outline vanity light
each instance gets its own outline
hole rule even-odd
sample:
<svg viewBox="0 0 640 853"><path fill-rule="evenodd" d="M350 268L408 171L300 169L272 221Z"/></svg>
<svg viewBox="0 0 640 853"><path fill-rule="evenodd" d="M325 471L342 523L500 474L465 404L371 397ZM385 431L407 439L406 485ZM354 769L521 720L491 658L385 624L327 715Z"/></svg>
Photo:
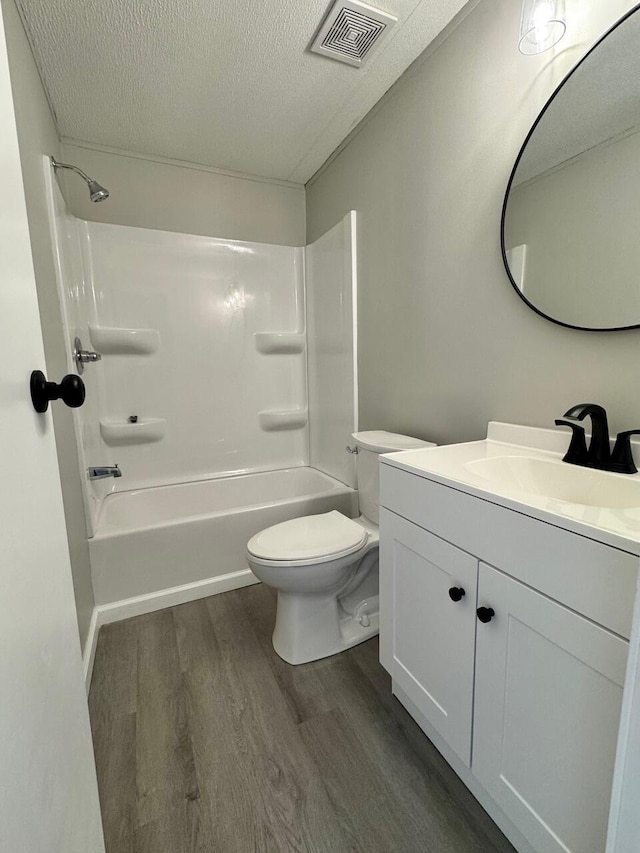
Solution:
<svg viewBox="0 0 640 853"><path fill-rule="evenodd" d="M565 0L523 0L519 47L520 52L526 55L532 55L544 52L559 42L565 34L566 26Z"/></svg>

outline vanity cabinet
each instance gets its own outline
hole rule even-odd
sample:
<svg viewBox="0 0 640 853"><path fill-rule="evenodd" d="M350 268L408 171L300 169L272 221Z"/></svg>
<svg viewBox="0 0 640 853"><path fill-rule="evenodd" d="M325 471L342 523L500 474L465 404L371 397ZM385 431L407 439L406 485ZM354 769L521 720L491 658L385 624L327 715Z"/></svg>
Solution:
<svg viewBox="0 0 640 853"><path fill-rule="evenodd" d="M519 849L541 853L604 853L617 737L628 648L628 638L638 558L564 530L557 549L545 546L559 529L527 517L507 509L384 464L381 469L380 566L380 660L392 676L394 692L505 831L514 826L511 839ZM583 585L598 573L617 578L605 602L587 601ZM475 611L486 608L481 614L490 620L481 623ZM578 612L583 601L588 615Z"/></svg>
<svg viewBox="0 0 640 853"><path fill-rule="evenodd" d="M534 846L545 853L604 853L609 805L628 645L623 639L482 562L479 567L478 602L494 609L495 615L488 624L477 623L474 731L472 768L476 778Z"/></svg>
<svg viewBox="0 0 640 853"><path fill-rule="evenodd" d="M477 560L421 528L385 510L381 510L381 529L388 547L385 554L388 569L393 575L394 590L393 678L466 765L470 766L473 698L476 589L477 583Z"/></svg>

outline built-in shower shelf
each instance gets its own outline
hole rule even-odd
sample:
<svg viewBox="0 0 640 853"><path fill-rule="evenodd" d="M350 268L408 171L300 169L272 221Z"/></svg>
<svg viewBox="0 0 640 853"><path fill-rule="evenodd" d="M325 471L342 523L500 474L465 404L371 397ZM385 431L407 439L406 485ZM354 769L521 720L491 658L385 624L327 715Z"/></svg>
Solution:
<svg viewBox="0 0 640 853"><path fill-rule="evenodd" d="M273 431L294 430L304 428L308 420L308 413L306 408L279 410L265 410L258 413L260 427L265 431Z"/></svg>
<svg viewBox="0 0 640 853"><path fill-rule="evenodd" d="M158 418L146 418L135 422L110 420L100 420L100 433L105 443L111 446L118 445L131 445L158 442L164 437L166 430L166 420Z"/></svg>
<svg viewBox="0 0 640 853"><path fill-rule="evenodd" d="M258 351L265 354L293 354L303 352L305 344L305 333L274 332L254 333L255 344Z"/></svg>
<svg viewBox="0 0 640 853"><path fill-rule="evenodd" d="M151 354L158 350L160 342L160 334L158 330L145 328L131 328L99 326L88 324L90 340L93 347L102 355L109 354L131 355L140 354Z"/></svg>

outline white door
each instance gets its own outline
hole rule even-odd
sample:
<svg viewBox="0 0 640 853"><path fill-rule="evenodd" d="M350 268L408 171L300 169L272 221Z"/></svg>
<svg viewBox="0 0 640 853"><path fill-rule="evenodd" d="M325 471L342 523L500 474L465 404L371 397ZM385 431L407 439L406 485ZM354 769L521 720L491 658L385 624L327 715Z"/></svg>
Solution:
<svg viewBox="0 0 640 853"><path fill-rule="evenodd" d="M386 509L380 509L380 558L381 598L387 603L381 616L381 660L388 669L396 685L402 689L435 729L468 767L470 762L471 746L477 568L477 559Z"/></svg>
<svg viewBox="0 0 640 853"><path fill-rule="evenodd" d="M0 11L0 465L0 850L10 853L97 853L104 850L85 692L51 416L35 414L29 395L30 370L45 368L2 20Z"/></svg>
<svg viewBox="0 0 640 853"><path fill-rule="evenodd" d="M481 562L478 589L479 605L494 609L495 616L485 624L477 623L475 708L472 769L476 777L539 853L604 853L628 643L612 633Z"/></svg>

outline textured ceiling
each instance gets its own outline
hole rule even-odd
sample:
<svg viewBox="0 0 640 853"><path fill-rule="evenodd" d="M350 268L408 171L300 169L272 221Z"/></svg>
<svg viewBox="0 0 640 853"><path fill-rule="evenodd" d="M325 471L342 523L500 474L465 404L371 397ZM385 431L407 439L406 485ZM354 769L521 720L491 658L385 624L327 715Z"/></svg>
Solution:
<svg viewBox="0 0 640 853"><path fill-rule="evenodd" d="M268 177L305 182L400 75L465 4L467 0L385 0L375 4L398 17L399 25L363 68L356 69L308 52L307 48L331 3L327 0L17 0L62 137Z"/></svg>
<svg viewBox="0 0 640 853"><path fill-rule="evenodd" d="M530 141L519 165L515 180L516 186L576 156L638 127L640 122L640 12L636 12L606 38L573 74L547 110Z"/></svg>

